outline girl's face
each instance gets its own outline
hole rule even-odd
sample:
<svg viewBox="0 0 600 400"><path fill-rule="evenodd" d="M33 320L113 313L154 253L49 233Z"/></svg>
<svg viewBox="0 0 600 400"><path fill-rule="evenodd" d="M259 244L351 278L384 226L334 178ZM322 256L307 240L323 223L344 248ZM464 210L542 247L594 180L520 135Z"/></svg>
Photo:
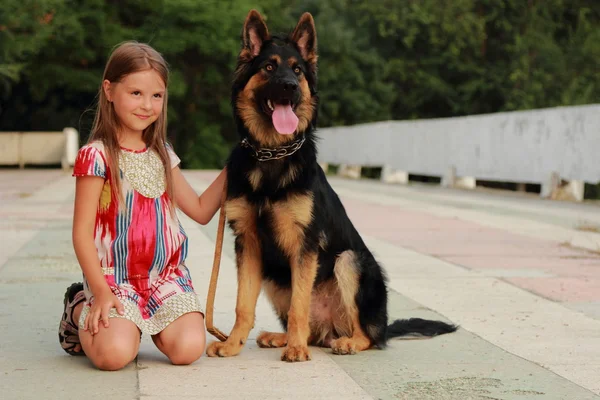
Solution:
<svg viewBox="0 0 600 400"><path fill-rule="evenodd" d="M112 102L122 129L121 134L141 134L148 127L157 120L163 109L164 96L166 90L165 85L160 75L152 69L131 73L119 82L112 83L106 79L103 83L103 87L108 100Z"/></svg>

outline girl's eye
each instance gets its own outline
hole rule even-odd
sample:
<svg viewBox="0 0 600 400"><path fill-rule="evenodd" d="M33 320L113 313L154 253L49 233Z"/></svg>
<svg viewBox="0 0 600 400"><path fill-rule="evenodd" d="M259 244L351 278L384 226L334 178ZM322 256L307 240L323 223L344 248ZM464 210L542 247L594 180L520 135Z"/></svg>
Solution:
<svg viewBox="0 0 600 400"><path fill-rule="evenodd" d="M272 64L267 64L265 68L266 68L266 70L270 72L274 70L274 68Z"/></svg>
<svg viewBox="0 0 600 400"><path fill-rule="evenodd" d="M141 93L139 91L135 91L133 92L132 93L132 94L137 96L138 95Z"/></svg>
<svg viewBox="0 0 600 400"><path fill-rule="evenodd" d="M157 98L162 98L162 95L160 94L155 94L154 97Z"/></svg>

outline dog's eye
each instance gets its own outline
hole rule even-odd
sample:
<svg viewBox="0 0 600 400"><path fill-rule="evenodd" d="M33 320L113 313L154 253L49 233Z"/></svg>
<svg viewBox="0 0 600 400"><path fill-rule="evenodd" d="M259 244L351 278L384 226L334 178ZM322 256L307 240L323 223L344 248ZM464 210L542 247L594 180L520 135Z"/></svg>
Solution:
<svg viewBox="0 0 600 400"><path fill-rule="evenodd" d="M296 74L300 74L301 70L299 67L296 67L295 66L294 71Z"/></svg>
<svg viewBox="0 0 600 400"><path fill-rule="evenodd" d="M274 68L272 64L267 64L265 68L266 70L270 72L274 70Z"/></svg>

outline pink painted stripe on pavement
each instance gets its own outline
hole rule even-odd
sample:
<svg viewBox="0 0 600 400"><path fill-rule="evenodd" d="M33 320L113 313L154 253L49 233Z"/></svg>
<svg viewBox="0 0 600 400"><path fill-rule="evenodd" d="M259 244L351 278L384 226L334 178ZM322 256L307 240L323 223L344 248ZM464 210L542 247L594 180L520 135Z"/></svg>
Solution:
<svg viewBox="0 0 600 400"><path fill-rule="evenodd" d="M586 251L563 246L559 243L532 238L454 218L448 218L431 215L424 212L403 209L397 206L375 204L347 197L343 197L342 201L354 224L361 233L455 264L479 271L490 269L520 271L540 270L540 277L510 277L505 279L517 286L553 300L565 302L600 301L600 256Z"/></svg>

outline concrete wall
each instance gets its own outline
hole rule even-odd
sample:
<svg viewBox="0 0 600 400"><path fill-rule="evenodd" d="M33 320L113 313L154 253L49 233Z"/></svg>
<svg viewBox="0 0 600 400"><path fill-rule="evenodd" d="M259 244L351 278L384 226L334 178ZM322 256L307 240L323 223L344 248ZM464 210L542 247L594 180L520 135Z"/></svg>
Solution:
<svg viewBox="0 0 600 400"><path fill-rule="evenodd" d="M46 165L61 164L64 169L74 165L75 159L79 146L79 141L78 132L72 128L66 128L62 131L50 132L0 132L0 165L18 165L22 168L26 165Z"/></svg>
<svg viewBox="0 0 600 400"><path fill-rule="evenodd" d="M546 184L554 172L563 179L595 183L600 181L600 104L585 106L565 107L452 118L409 121L391 121L351 126L319 129L319 162L323 164L343 164L367 166L382 166L407 173L437 176L447 176L453 168L457 177L472 177L483 180Z"/></svg>

